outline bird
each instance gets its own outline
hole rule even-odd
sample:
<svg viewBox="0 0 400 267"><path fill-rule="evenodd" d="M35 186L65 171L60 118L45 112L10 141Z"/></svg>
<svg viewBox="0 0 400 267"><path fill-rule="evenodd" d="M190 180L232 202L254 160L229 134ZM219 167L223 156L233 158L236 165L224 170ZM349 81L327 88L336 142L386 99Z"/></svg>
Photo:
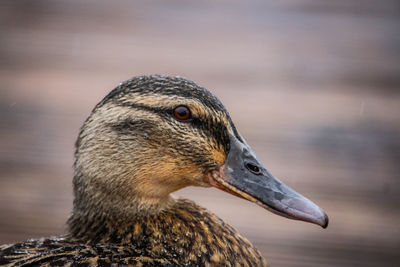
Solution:
<svg viewBox="0 0 400 267"><path fill-rule="evenodd" d="M75 153L73 185L74 193L73 209L67 223L67 233L60 236L28 240L20 243L0 246L0 265L11 266L99 266L120 265L143 266L267 266L267 262L258 249L235 229L211 212L188 199L175 197L172 193L187 186L214 187L254 203L276 214L292 219L313 223L326 228L328 224L328 215L313 202L287 186L267 170L236 128L229 114L219 99L208 90L192 81L179 76L157 75L144 75L134 77L121 83L104 97L94 108L80 130L75 146Z"/></svg>

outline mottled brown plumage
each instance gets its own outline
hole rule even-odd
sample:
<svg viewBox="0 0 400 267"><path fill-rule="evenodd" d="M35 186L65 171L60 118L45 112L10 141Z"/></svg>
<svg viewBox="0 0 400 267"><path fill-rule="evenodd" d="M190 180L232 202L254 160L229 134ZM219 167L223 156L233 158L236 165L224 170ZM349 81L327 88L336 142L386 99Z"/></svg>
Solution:
<svg viewBox="0 0 400 267"><path fill-rule="evenodd" d="M244 264L248 266L265 265L263 257L250 243L231 227L205 209L188 200L173 198L170 193L188 185L209 186L204 180L204 174L222 164L225 159L228 131L238 135L222 104L209 92L190 81L181 78L155 75L138 77L123 83L103 99L95 108L83 126L77 142L74 185L75 197L73 214L68 222L69 232L63 237L28 241L13 245L1 247L0 264L21 266L28 265L71 265L76 264L91 265L116 263L140 265L205 266ZM180 103L189 106L193 114L192 125L178 121L171 116L171 110Z"/></svg>
<svg viewBox="0 0 400 267"><path fill-rule="evenodd" d="M326 228L328 222L326 214L313 203L284 185L266 170L237 131L223 105L207 90L188 80L178 77L155 75L136 77L121 84L107 95L94 109L82 127L76 143L74 183L74 208L68 222L68 233L63 237L35 240L0 247L0 264L9 266L56 265L73 265L91 266L115 264L145 266L266 266L265 261L258 250L235 230L210 212L188 200L174 198L170 193L187 186L215 187L256 203L277 214L318 224Z"/></svg>
<svg viewBox="0 0 400 267"><path fill-rule="evenodd" d="M144 265L197 266L214 266L218 265L235 266L239 263L245 266L258 266L264 263L263 257L252 245L235 230L209 211L188 200L181 199L170 209L159 214L130 219L124 218L106 218L98 217L90 226L85 222L75 221L71 223L79 229L84 225L93 231L77 233L71 233L72 237L32 240L5 248L2 253L6 254L0 263L12 262L17 265L32 264L44 265L47 263L68 265L73 263L101 265L113 263L122 264Z"/></svg>

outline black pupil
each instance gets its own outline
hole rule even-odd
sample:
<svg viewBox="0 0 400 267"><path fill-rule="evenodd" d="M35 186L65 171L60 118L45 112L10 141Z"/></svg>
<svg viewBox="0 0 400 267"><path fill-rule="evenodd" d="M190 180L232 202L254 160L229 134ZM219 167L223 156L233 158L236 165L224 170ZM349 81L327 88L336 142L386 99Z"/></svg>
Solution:
<svg viewBox="0 0 400 267"><path fill-rule="evenodd" d="M187 112L188 112L186 108L185 107L181 107L177 109L178 116L182 117L186 117L187 116Z"/></svg>

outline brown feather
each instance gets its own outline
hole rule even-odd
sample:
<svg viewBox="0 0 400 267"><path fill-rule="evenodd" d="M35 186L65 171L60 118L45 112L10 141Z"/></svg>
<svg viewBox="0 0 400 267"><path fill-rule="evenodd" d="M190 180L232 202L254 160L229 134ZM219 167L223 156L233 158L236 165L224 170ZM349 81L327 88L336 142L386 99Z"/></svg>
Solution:
<svg viewBox="0 0 400 267"><path fill-rule="evenodd" d="M218 99L205 89L183 78L163 76L140 76L125 82L115 89L98 104L84 124L76 142L74 188L75 195L73 212L68 221L69 233L63 237L34 240L0 247L0 264L8 266L36 266L75 265L90 266L116 264L142 266L266 266L265 261L258 250L235 230L210 212L190 201L173 198L170 193L187 186L210 186L205 180L206 175L225 161L228 149L227 134L239 136L228 114ZM192 121L188 123L175 120L171 112L177 105L186 105L192 111Z"/></svg>

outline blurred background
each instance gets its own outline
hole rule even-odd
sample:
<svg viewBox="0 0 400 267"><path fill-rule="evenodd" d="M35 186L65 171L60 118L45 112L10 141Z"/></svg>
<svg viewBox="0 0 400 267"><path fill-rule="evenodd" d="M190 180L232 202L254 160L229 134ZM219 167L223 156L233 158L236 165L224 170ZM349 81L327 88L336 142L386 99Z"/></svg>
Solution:
<svg viewBox="0 0 400 267"><path fill-rule="evenodd" d="M240 131L270 171L286 183L319 204L330 215L330 226L325 230L313 225L279 217L253 204L214 189L188 188L175 193L194 200L210 209L235 227L258 247L272 266L398 266L400 259L400 6L397 0L349 0L327 1L320 0L246 1L77 1L36 1L2 0L0 7L0 243L11 243L33 237L56 235L65 232L65 223L72 206L73 150L79 128L96 103L120 82L136 75L158 73L184 76L208 88L222 100Z"/></svg>

